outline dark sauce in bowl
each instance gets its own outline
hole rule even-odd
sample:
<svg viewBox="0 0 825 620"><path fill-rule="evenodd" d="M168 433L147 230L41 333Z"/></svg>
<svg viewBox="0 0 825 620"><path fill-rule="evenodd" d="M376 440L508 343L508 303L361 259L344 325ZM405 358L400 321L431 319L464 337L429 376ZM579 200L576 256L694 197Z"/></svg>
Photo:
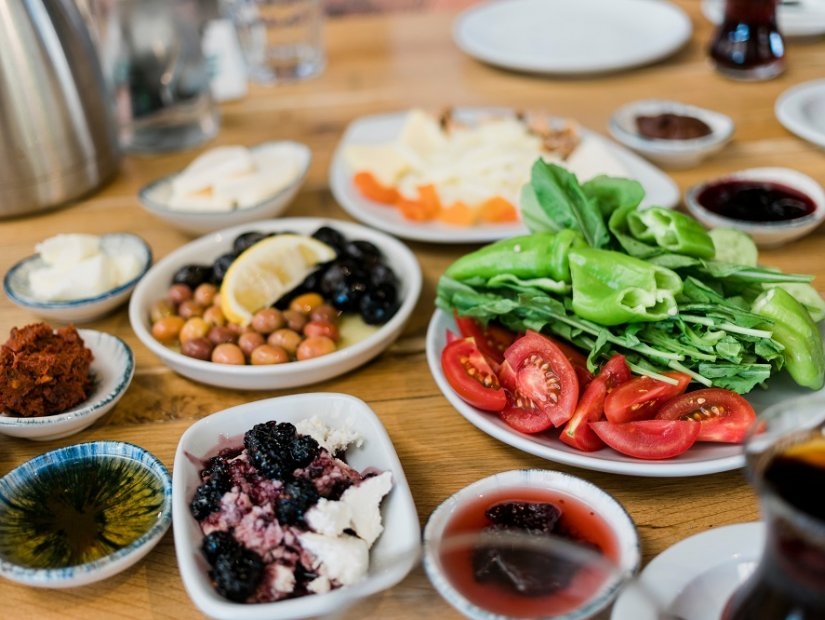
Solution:
<svg viewBox="0 0 825 620"><path fill-rule="evenodd" d="M664 113L656 115L640 115L635 118L637 130L641 136L652 139L669 140L689 140L709 136L712 132L711 127L700 119L693 116L673 113Z"/></svg>
<svg viewBox="0 0 825 620"><path fill-rule="evenodd" d="M804 193L783 184L767 181L745 180L727 180L705 186L696 197L697 202L710 211L726 218L756 223L775 222L782 222L799 219L811 215L815 210L816 205L812 199Z"/></svg>

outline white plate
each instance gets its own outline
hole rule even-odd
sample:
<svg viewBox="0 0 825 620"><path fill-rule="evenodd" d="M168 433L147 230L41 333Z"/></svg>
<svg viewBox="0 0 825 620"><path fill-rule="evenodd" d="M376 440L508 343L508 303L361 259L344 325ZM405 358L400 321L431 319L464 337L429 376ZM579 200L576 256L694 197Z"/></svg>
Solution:
<svg viewBox="0 0 825 620"><path fill-rule="evenodd" d="M515 431L494 414L482 411L469 405L458 396L447 381L441 368L440 357L446 342L446 330L459 333L452 316L437 308L429 324L426 340L426 355L432 375L444 395L463 417L482 431L507 444L529 453L552 461L603 472L652 477L697 476L736 469L745 465L741 445L697 443L686 452L674 458L658 461L648 461L625 456L608 448L593 452L580 451L563 443L553 432L530 435ZM770 381L770 389L754 391L747 397L758 413L767 406L794 397L813 393L795 385L785 372Z"/></svg>
<svg viewBox="0 0 825 620"><path fill-rule="evenodd" d="M344 152L351 144L373 144L389 142L398 136L405 121L406 112L362 117L349 125L334 154L330 170L330 185L334 197L351 216L368 225L405 239L437 243L482 243L525 233L526 229L521 223L454 227L435 222L416 223L406 219L397 209L364 199L352 181L353 173L345 161ZM601 142L608 151L627 171L627 176L638 180L644 187L646 194L642 205L656 205L671 208L679 202L680 192L673 180L662 171L631 151L611 141L585 129L580 129L582 134ZM503 108L460 108L453 111L457 117L470 122L481 115L498 112L504 114L513 112Z"/></svg>
<svg viewBox="0 0 825 620"><path fill-rule="evenodd" d="M417 562L421 531L416 508L402 467L389 436L378 418L365 402L352 396L332 393L309 393L257 401L233 407L211 415L196 422L182 435L175 456L172 487L173 525L177 559L186 591L200 610L212 618L230 618L234 620L267 620L273 618L283 620L326 616L344 608L356 596L367 596L392 586L401 581ZM361 446L350 446L346 453L348 463L359 472L371 467L392 472L393 487L381 506L384 530L370 551L370 567L366 578L357 584L325 593L263 604L240 604L231 602L217 594L208 577L206 563L199 550L203 535L189 508L190 498L200 483L201 463L222 448L240 441L244 432L259 423L271 420L294 423L315 416L332 428L353 428L364 438Z"/></svg>
<svg viewBox="0 0 825 620"><path fill-rule="evenodd" d="M825 0L802 0L797 4L778 4L777 11L777 23L783 35L790 37L798 37L817 36L825 33ZM724 14L724 0L702 0L701 7L703 15L712 23L717 24L721 22Z"/></svg>
<svg viewBox="0 0 825 620"><path fill-rule="evenodd" d="M640 575L640 584L666 611L684 620L705 620L719 617L729 597L751 574L761 556L766 530L761 521L720 527L692 536L670 547L651 561ZM619 596L612 610L611 620L654 620L650 610L629 592Z"/></svg>
<svg viewBox="0 0 825 620"><path fill-rule="evenodd" d="M818 146L825 148L825 80L816 80L797 85L783 92L777 99L775 106L775 114L782 125L788 130L800 137Z"/></svg>
<svg viewBox="0 0 825 620"><path fill-rule="evenodd" d="M498 0L470 8L458 16L453 29L453 38L460 49L478 60L503 68L536 73L573 75L611 72L654 62L673 54L688 41L692 33L692 24L686 13L672 3L661 0Z"/></svg>
<svg viewBox="0 0 825 620"><path fill-rule="evenodd" d="M417 303L422 284L422 274L417 258L405 245L394 238L369 228L345 221L315 218L284 218L249 223L222 230L197 239L172 252L157 263L142 279L133 293L129 308L130 324L141 342L173 370L190 379L214 386L244 390L285 389L320 382L352 370L377 356L400 336ZM321 357L283 364L255 366L251 365L235 366L204 361L185 356L152 337L149 313L152 304L165 297L173 275L180 267L190 264L210 264L218 257L231 249L234 238L241 233L251 231L273 232L284 231L311 234L321 226L330 226L341 232L348 239L363 239L371 242L379 248L398 278L401 304L395 315L386 323L362 340Z"/></svg>

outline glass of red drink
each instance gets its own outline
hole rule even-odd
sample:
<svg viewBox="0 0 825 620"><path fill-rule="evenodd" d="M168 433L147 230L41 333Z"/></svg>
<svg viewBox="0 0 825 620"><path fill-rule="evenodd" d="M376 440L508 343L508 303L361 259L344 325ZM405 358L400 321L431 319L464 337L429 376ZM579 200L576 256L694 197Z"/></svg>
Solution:
<svg viewBox="0 0 825 620"><path fill-rule="evenodd" d="M825 618L825 481L825 396L814 396L785 402L766 411L746 443L745 449L748 475L759 497L761 514L766 526L766 540L761 559L753 574L732 596L723 615L723 620L808 620Z"/></svg>
<svg viewBox="0 0 825 620"><path fill-rule="evenodd" d="M709 55L716 68L721 74L734 79L747 80L763 80L772 78L782 73L785 68L785 47L783 37L778 27L776 14L778 0L726 0L723 19L716 30L710 46Z"/></svg>

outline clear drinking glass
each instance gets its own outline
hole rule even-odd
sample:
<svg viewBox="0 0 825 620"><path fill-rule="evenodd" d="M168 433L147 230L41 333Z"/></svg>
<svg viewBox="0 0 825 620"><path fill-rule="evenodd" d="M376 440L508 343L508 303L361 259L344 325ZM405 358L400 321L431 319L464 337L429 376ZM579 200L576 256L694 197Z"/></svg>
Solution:
<svg viewBox="0 0 825 620"><path fill-rule="evenodd" d="M825 491L825 396L815 395L782 403L765 411L746 442L745 450L748 476L759 497L761 514L766 526L766 541L761 558L754 573L732 596L723 615L723 620L809 620L825 618Z"/></svg>
<svg viewBox="0 0 825 620"><path fill-rule="evenodd" d="M763 80L772 78L782 73L785 68L785 49L783 37L778 27L776 14L778 0L726 0L723 19L716 30L710 46L709 54L718 72L727 77L743 80Z"/></svg>

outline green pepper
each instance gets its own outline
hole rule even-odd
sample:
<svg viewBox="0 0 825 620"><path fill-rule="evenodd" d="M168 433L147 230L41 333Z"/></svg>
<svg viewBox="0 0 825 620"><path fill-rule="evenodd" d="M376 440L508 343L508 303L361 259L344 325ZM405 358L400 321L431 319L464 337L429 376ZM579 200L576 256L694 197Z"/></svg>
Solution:
<svg viewBox="0 0 825 620"><path fill-rule="evenodd" d="M713 258L715 254L715 248L712 238L706 230L700 223L690 216L674 210L660 207L652 207L647 209L631 211L628 215L627 224L632 235L639 240L649 242L654 242L660 247L672 252L705 259Z"/></svg>
<svg viewBox="0 0 825 620"><path fill-rule="evenodd" d="M783 345L784 366L797 384L817 390L825 386L825 354L821 335L807 309L785 290L779 287L773 287L760 294L753 303L753 311L773 321L773 339Z"/></svg>
<svg viewBox="0 0 825 620"><path fill-rule="evenodd" d="M501 274L509 274L521 279L550 278L559 282L570 283L570 271L568 254L572 248L587 246L580 232L569 230L561 230L557 232L539 232L500 240L463 256L450 265L445 272L446 276L459 281L466 281L473 278L479 278L485 281Z"/></svg>
<svg viewBox="0 0 825 620"><path fill-rule="evenodd" d="M569 259L572 279L572 310L580 317L607 326L631 322L650 322L672 317L677 313L676 295L682 290L682 279L673 271L618 252L589 248L571 250Z"/></svg>

